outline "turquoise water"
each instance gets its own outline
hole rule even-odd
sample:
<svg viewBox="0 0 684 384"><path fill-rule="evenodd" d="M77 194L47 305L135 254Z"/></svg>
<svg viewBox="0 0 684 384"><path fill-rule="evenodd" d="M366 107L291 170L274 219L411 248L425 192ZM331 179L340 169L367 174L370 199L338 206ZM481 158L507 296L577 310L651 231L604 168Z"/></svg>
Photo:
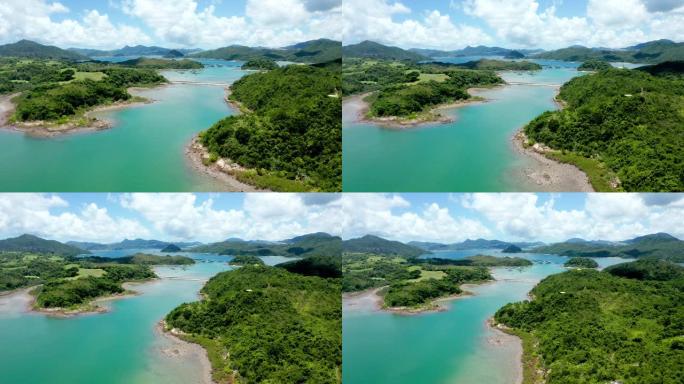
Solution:
<svg viewBox="0 0 684 384"><path fill-rule="evenodd" d="M436 124L402 130L388 129L369 124L350 123L350 116L345 116L343 127L343 187L345 191L354 192L366 191L371 192L452 192L527 191L539 188L522 180L519 171L530 161L513 150L511 139L514 132L545 111L554 110L558 108L553 101L558 87L579 74L574 63L539 61L545 68L537 72L506 72L501 75L507 82L535 84L531 85L511 85L475 93L490 101L445 111L456 120L447 124ZM453 59L460 62L464 58Z"/></svg>
<svg viewBox="0 0 684 384"><path fill-rule="evenodd" d="M234 112L224 101L225 93L223 86L175 84L139 92L142 96L154 99L155 103L115 111L103 112L97 115L114 122L115 127L104 131L74 134L51 138L35 138L16 132L0 130L0 187L1 191L44 192L99 191L105 192L162 191L216 191L225 189L210 177L193 170L184 155L184 148L194 135ZM240 63L215 60L202 61L209 67L199 71L163 72L170 80L230 84L247 73L239 68Z"/></svg>
<svg viewBox="0 0 684 384"><path fill-rule="evenodd" d="M191 255L201 262L187 267L161 267L154 269L162 279L134 286L141 295L109 302L110 312L64 319L53 318L20 310L0 312L0 382L11 384L93 384L184 384L201 382L201 367L197 361L187 361L182 358L165 356L161 351L172 346L168 339L155 334L154 327L167 313L181 303L196 301L198 292L206 280L220 272L233 269L225 263L230 257L207 254ZM273 264L282 261L275 258L265 258L266 263ZM130 251L119 251L121 256Z"/></svg>
<svg viewBox="0 0 684 384"><path fill-rule="evenodd" d="M405 316L365 309L343 308L343 383L348 384L376 383L381 384L425 383L446 384L514 384L517 363L510 346L496 346L491 341L496 335L486 327L485 322L501 307L510 302L524 300L528 292L544 277L564 271L562 265L568 258L558 256L522 253L514 255L531 259L536 264L522 268L496 268L492 270L496 282L482 285L469 289L474 295L447 302L448 311L410 316ZM627 261L619 258L596 258L602 267ZM463 258L469 255L464 252L438 253L435 257Z"/></svg>

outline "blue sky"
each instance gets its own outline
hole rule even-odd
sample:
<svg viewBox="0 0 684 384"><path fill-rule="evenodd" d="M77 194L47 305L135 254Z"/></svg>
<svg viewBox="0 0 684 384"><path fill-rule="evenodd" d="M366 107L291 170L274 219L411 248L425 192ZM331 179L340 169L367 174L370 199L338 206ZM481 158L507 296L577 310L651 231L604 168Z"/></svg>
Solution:
<svg viewBox="0 0 684 384"><path fill-rule="evenodd" d="M478 238L498 239L513 241L563 241L574 236L589 239L620 240L657 232L667 232L684 239L681 220L684 215L684 194L534 194L528 193L478 194L226 194L0 194L0 239L27 233L62 241L68 240L114 242L129 238L152 238L171 241L217 241L232 237L248 239L280 240L313 232L325 232L351 238L371 234L402 241L432 241L449 243Z"/></svg>
<svg viewBox="0 0 684 384"><path fill-rule="evenodd" d="M342 21L341 12L341 0L177 0L169 1L147 0L4 0L0 12L0 43L10 43L24 38L62 47L70 47L112 49L124 46L141 44L174 47L213 48L235 44L258 46L279 47L317 38L329 38L341 40Z"/></svg>
<svg viewBox="0 0 684 384"><path fill-rule="evenodd" d="M684 0L446 0L345 0L345 24L344 43L348 44L366 40L373 40L406 48L460 49L468 45L492 45L516 48L534 48L553 49L578 44L587 46L620 48L647 41L664 38L680 41L684 41Z"/></svg>

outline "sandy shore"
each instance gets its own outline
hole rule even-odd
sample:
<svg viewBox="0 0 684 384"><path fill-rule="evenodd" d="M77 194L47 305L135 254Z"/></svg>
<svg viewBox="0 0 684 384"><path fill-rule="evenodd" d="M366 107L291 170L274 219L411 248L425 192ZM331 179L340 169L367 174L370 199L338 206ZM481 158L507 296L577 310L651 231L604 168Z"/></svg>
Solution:
<svg viewBox="0 0 684 384"><path fill-rule="evenodd" d="M160 350L160 353L167 358L180 361L194 361L198 362L202 369L201 380L196 384L217 384L213 381L212 374L212 367L206 351L203 347L197 344L188 342L176 336L178 331L173 329L167 331L165 321L163 320L156 324L155 329L155 335L163 338L171 344Z"/></svg>
<svg viewBox="0 0 684 384"><path fill-rule="evenodd" d="M86 112L83 116L88 123L84 125L73 121L65 124L58 124L42 121L37 121L16 123L9 125L8 120L16 107L10 100L19 94L0 97L0 128L24 133L31 136L48 138L70 134L92 132L100 131L112 128L114 124L110 121L96 118L94 115L101 112L117 110L145 105L155 101L147 99L143 101L138 100L132 101L122 101L106 105L96 107ZM151 88L132 87L127 90L132 96L139 96L140 91L149 89ZM163 83L157 87L166 86Z"/></svg>
<svg viewBox="0 0 684 384"><path fill-rule="evenodd" d="M29 287L6 292L0 293L0 315L7 315L24 313L31 311L32 302L36 299L29 293L36 287Z"/></svg>
<svg viewBox="0 0 684 384"><path fill-rule="evenodd" d="M414 128L426 125L443 124L454 122L455 118L452 116L443 114L444 111L451 110L465 106L487 102L478 98L466 100L461 100L451 103L443 104L433 107L428 114L430 118L407 119L395 117L375 118L368 117L369 105L364 99L373 93L373 92L347 97L343 101L343 123L367 123L376 125L390 129L407 129ZM472 91L469 88L468 92Z"/></svg>
<svg viewBox="0 0 684 384"><path fill-rule="evenodd" d="M540 145L526 146L527 139L522 129L519 129L511 140L512 146L517 153L526 157L531 161L531 165L520 169L520 175L514 175L530 186L530 189L541 192L594 192L587 175L574 165L557 162L545 156L544 153L547 149Z"/></svg>
<svg viewBox="0 0 684 384"><path fill-rule="evenodd" d="M258 189L251 185L239 181L233 175L234 172L244 171L247 169L227 159L220 158L215 162L207 166L204 162L210 158L208 151L202 146L197 137L194 137L190 143L185 147L185 155L193 169L206 174L222 182L229 192L245 192L268 191Z"/></svg>
<svg viewBox="0 0 684 384"><path fill-rule="evenodd" d="M523 351L522 343L521 339L502 330L501 325L495 324L495 323L492 317L485 322L487 328L495 335L487 339L487 343L493 347L510 349L513 353L514 358L517 363L515 365L515 377L514 381L511 381L511 384L523 384L523 369L522 365Z"/></svg>

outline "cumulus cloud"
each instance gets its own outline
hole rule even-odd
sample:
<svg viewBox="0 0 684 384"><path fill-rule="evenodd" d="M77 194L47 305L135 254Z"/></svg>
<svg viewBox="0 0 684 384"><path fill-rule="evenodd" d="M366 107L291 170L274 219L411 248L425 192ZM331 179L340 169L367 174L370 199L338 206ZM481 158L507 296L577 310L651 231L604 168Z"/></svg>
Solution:
<svg viewBox="0 0 684 384"><path fill-rule="evenodd" d="M3 0L0 4L0 42L14 42L21 39L28 39L63 47L69 47L73 46L90 48L120 46L127 44L141 44L150 43L151 39L143 32L137 28L122 24L113 24L107 14L101 14L95 10L88 10L82 13L81 17L68 17L60 21L53 20L52 16L56 14L68 14L72 16L69 9L59 2L48 2L44 0Z"/></svg>
<svg viewBox="0 0 684 384"><path fill-rule="evenodd" d="M455 24L449 15L443 14L436 10L428 11L420 15L400 21L396 20L395 16L407 15L412 13L411 8L400 2L391 2L387 0L343 0L342 11L344 19L343 34L345 44L355 43L365 40L370 40L405 47L452 49L462 48L468 45L487 44L493 41L490 36L478 28L462 24Z"/></svg>
<svg viewBox="0 0 684 384"><path fill-rule="evenodd" d="M407 210L412 205L401 196L395 195L371 194L345 194L342 199L342 225L344 238L352 238L370 234L390 239L404 241L425 241L450 242L474 238L490 236L492 232L478 221L452 215L448 208L432 203L414 210Z"/></svg>
<svg viewBox="0 0 684 384"><path fill-rule="evenodd" d="M245 12L246 16L219 16L213 4L201 9L196 0L174 0L161 2L154 0L123 0L122 6L124 12L139 19L151 28L156 37L168 44L212 48L235 44L258 46L280 47L305 40L315 39L323 37L341 39L341 20L339 16L339 7L330 1L280 0L247 0Z"/></svg>
<svg viewBox="0 0 684 384"><path fill-rule="evenodd" d="M55 212L70 207L66 201L57 196L34 194L1 194L0 199L0 233L4 237L17 236L26 233L58 240L100 241L104 242L118 241L125 237L141 237L149 235L149 231L141 224L133 220L112 217L106 208L99 207L93 203L88 203L81 207L72 207L71 212Z"/></svg>

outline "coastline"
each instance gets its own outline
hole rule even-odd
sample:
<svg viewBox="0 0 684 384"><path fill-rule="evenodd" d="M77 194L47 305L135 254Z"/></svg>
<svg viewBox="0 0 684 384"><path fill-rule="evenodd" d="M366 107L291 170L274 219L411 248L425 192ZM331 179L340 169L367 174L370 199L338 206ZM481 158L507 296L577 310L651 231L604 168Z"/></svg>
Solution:
<svg viewBox="0 0 684 384"><path fill-rule="evenodd" d="M184 152L186 157L192 168L222 182L226 186L228 191L237 192L246 192L269 191L258 189L251 185L239 181L233 174L236 172L246 171L247 169L226 159L220 158L212 164L209 160L211 156L204 146L199 141L198 136L195 136L186 147Z"/></svg>
<svg viewBox="0 0 684 384"><path fill-rule="evenodd" d="M24 133L33 137L48 138L78 133L95 132L110 129L115 125L112 122L105 119L98 119L92 115L102 112L118 110L146 105L154 102L154 100L143 98L139 95L139 91L166 86L167 84L160 84L153 87L131 87L126 90L134 97L131 100L121 101L105 105L97 106L83 113L83 117L73 117L73 120L63 124L59 124L42 121L38 121L15 123L8 125L8 119L14 111L16 107L10 100L20 94L17 93L12 95L0 97L0 129L9 130ZM83 119L88 123L82 124L85 121L78 121Z"/></svg>
<svg viewBox="0 0 684 384"><path fill-rule="evenodd" d="M524 380L523 366L524 352L522 339L513 333L506 332L504 326L500 324L495 324L493 317L485 320L485 325L488 330L495 334L495 336L487 340L488 344L494 347L503 348L507 347L513 349L516 363L515 366L515 384L522 384Z"/></svg>
<svg viewBox="0 0 684 384"><path fill-rule="evenodd" d="M514 151L532 161L532 166L521 168L519 177L535 189L541 189L547 192L595 192L587 174L574 165L556 161L546 156L545 152L551 150L539 144L529 146L527 138L522 128L515 132L511 140Z"/></svg>
<svg viewBox="0 0 684 384"><path fill-rule="evenodd" d="M172 344L170 348L165 348L160 351L162 355L171 359L195 360L200 363L202 370L200 384L219 384L213 380L212 373L213 369L206 349L199 344L188 341L180 337L180 333L174 329L168 329L165 320L161 320L154 325L154 334L167 340Z"/></svg>
<svg viewBox="0 0 684 384"><path fill-rule="evenodd" d="M480 104L487 102L487 101L477 96L471 94L471 98L433 106L429 111L421 113L417 118L411 119L396 117L369 117L368 113L370 109L370 104L363 99L378 91L349 96L343 100L343 122L354 123L364 123L376 125L383 128L399 130L410 129L430 125L448 124L457 120L453 117L441 113L446 110L452 110L466 106ZM470 88L466 90L470 94L470 90L478 90L481 88Z"/></svg>

